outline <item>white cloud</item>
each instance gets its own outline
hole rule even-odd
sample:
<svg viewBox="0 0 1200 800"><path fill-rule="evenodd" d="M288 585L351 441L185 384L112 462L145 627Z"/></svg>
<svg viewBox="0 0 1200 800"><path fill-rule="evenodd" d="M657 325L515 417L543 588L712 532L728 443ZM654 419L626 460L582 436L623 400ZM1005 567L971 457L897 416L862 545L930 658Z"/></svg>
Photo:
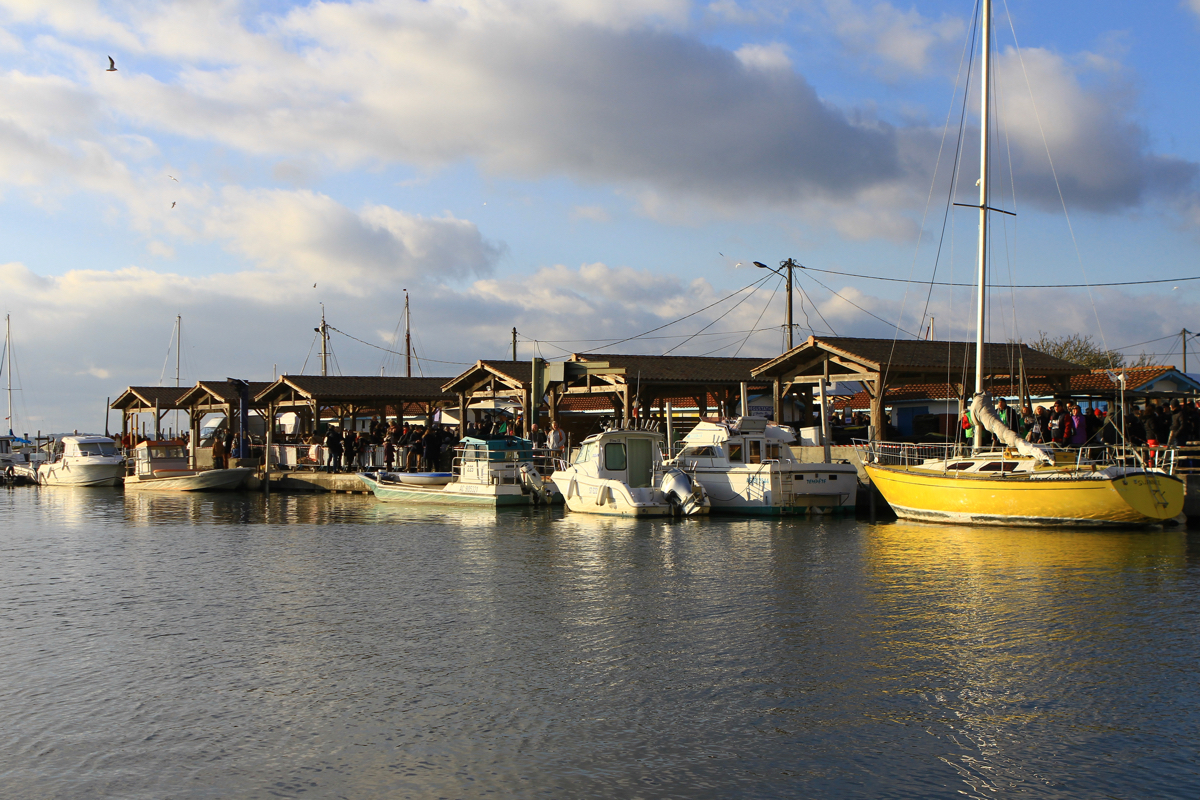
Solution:
<svg viewBox="0 0 1200 800"><path fill-rule="evenodd" d="M600 223L610 222L610 216L606 210L599 206L574 206L571 212L572 219L584 219Z"/></svg>
<svg viewBox="0 0 1200 800"><path fill-rule="evenodd" d="M1191 9L1190 10L1200 16L1200 0L1184 0L1184 6Z"/></svg>
<svg viewBox="0 0 1200 800"><path fill-rule="evenodd" d="M825 0L825 11L835 34L851 51L872 66L883 77L895 76L896 69L909 74L923 74L928 70L937 50L961 43L966 26L963 19L945 16L938 20L927 19L914 9L903 12L888 2L876 2L868 8L852 0Z"/></svg>
<svg viewBox="0 0 1200 800"><path fill-rule="evenodd" d="M766 71L791 69L792 63L787 54L787 47L781 43L772 43L765 45L746 45L735 51L735 55L742 64L748 68Z"/></svg>

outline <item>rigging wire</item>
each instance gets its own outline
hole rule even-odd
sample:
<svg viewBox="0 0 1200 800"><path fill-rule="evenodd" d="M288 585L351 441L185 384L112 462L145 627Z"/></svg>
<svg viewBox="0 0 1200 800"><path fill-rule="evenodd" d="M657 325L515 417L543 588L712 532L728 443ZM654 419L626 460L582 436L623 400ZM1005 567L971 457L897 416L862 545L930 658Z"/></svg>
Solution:
<svg viewBox="0 0 1200 800"><path fill-rule="evenodd" d="M784 279L780 276L779 280L776 284L772 293L759 316L756 320L754 326L742 341L733 357L737 357L750 338L773 301ZM726 345L719 349L723 349L730 345Z"/></svg>
<svg viewBox="0 0 1200 800"><path fill-rule="evenodd" d="M693 339L697 335L703 332L713 325L714 325L741 305L746 302L761 288L762 282L759 283L750 294L740 300L725 312L710 322L702 328L695 334L685 339L663 353L663 355L667 355Z"/></svg>
<svg viewBox="0 0 1200 800"><path fill-rule="evenodd" d="M303 363L300 374L303 375L310 357L314 348L318 336L320 336L319 330L315 333L307 355Z"/></svg>
<svg viewBox="0 0 1200 800"><path fill-rule="evenodd" d="M1067 207L1038 108L1033 96L1032 86L1015 30L1015 26L1006 0L1004 0L1005 9L1014 41L1014 47L1026 81L1030 96L1030 101L1055 183L1079 266L1092 308L1102 345L1107 351L1106 339L1087 274L1071 219ZM1116 366L1110 358L1110 368Z"/></svg>
<svg viewBox="0 0 1200 800"><path fill-rule="evenodd" d="M920 338L917 335L890 322L867 310L833 290L817 279L809 276L815 282L827 291L866 314L886 325L895 327L896 329L916 338Z"/></svg>
<svg viewBox="0 0 1200 800"><path fill-rule="evenodd" d="M591 353L626 342L641 338L650 333L654 333L665 328L694 316L727 300L753 287L756 288L770 278L772 273L768 273L768 275L698 310L637 335L618 340L602 346L585 351L580 353Z"/></svg>
<svg viewBox="0 0 1200 800"><path fill-rule="evenodd" d="M899 283L913 283L924 285L965 288L974 288L974 283L945 282L916 280L852 273L808 267L800 267L807 272L818 272L845 277ZM1092 288L1106 288L1183 282L1200 280L1200 275L1163 279L1156 279L1110 282L1090 284ZM1058 289L1083 288L1077 283L1072 284L991 284L992 288L1025 289L1036 289L1053 288Z"/></svg>
<svg viewBox="0 0 1200 800"><path fill-rule="evenodd" d="M834 336L838 335L831 324L823 317L816 302L812 300L812 299L802 287L798 287L800 290L802 298L807 298L809 302L813 307L815 312L828 329ZM809 331L815 333L810 326Z"/></svg>

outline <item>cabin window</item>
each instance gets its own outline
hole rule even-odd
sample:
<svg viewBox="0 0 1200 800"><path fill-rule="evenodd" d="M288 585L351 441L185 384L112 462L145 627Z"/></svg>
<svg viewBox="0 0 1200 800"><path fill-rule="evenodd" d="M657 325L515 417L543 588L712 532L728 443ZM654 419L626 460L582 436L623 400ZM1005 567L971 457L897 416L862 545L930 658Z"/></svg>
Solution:
<svg viewBox="0 0 1200 800"><path fill-rule="evenodd" d="M626 469L627 465L625 444L621 442L610 442L605 444L604 449L605 470L621 471Z"/></svg>
<svg viewBox="0 0 1200 800"><path fill-rule="evenodd" d="M80 455L87 456L112 456L116 455L115 445L111 443L91 442L77 443L77 445Z"/></svg>
<svg viewBox="0 0 1200 800"><path fill-rule="evenodd" d="M974 464L971 462L956 462L956 463L947 465L946 470L964 470L970 468Z"/></svg>
<svg viewBox="0 0 1200 800"><path fill-rule="evenodd" d="M595 443L590 443L582 446L578 452L573 463L578 464L585 464L591 461L595 453Z"/></svg>
<svg viewBox="0 0 1200 800"><path fill-rule="evenodd" d="M717 455L715 448L712 446L692 446L684 449L680 454L681 457L704 457L711 458Z"/></svg>
<svg viewBox="0 0 1200 800"><path fill-rule="evenodd" d="M734 462L743 462L743 449L741 443L729 443L727 447L729 455L728 456L729 461Z"/></svg>
<svg viewBox="0 0 1200 800"><path fill-rule="evenodd" d="M978 468L980 472L1011 472L1017 467L1017 462L990 462Z"/></svg>
<svg viewBox="0 0 1200 800"><path fill-rule="evenodd" d="M766 452L768 460L780 460L780 445L776 443L768 443L766 446Z"/></svg>
<svg viewBox="0 0 1200 800"><path fill-rule="evenodd" d="M747 443L749 454L748 464L758 464L762 463L762 442L758 440L748 440Z"/></svg>

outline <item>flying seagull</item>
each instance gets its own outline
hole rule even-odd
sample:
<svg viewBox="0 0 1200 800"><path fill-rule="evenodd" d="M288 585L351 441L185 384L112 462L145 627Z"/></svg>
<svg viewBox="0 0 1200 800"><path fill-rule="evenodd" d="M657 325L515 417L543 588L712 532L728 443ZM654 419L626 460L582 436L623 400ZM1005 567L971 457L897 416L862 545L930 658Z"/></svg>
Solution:
<svg viewBox="0 0 1200 800"><path fill-rule="evenodd" d="M176 206L176 202L173 201L171 207L172 208L174 208Z"/></svg>
<svg viewBox="0 0 1200 800"><path fill-rule="evenodd" d="M167 177L176 182L178 182L178 178L177 180L174 176L167 175L169 176Z"/></svg>
<svg viewBox="0 0 1200 800"><path fill-rule="evenodd" d="M106 71L118 71L116 67L115 68L115 63L114 59L109 55L108 58L110 65Z"/></svg>

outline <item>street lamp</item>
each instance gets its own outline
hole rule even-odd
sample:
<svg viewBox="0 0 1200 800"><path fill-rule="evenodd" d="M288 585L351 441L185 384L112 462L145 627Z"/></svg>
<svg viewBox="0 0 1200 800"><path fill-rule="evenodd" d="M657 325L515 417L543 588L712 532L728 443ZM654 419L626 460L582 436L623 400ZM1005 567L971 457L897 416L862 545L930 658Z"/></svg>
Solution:
<svg viewBox="0 0 1200 800"><path fill-rule="evenodd" d="M794 348L793 333L793 269L797 267L804 268L790 258L780 263L780 269L773 268L757 261L753 262L755 266L772 271L786 279L786 316L787 338L787 350L789 351ZM780 270L786 269L786 274Z"/></svg>

